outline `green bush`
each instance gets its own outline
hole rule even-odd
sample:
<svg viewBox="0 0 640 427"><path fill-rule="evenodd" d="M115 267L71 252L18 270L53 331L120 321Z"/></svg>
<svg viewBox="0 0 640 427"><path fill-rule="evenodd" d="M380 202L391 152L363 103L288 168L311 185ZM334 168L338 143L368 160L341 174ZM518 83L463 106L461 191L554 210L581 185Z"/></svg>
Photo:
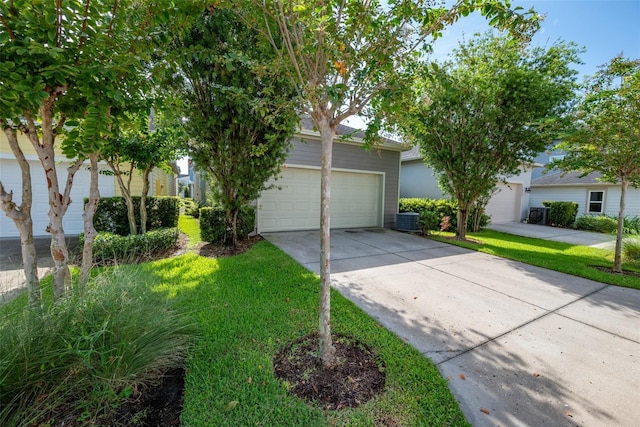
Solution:
<svg viewBox="0 0 640 427"><path fill-rule="evenodd" d="M574 202L570 202L542 201L543 206L550 208L548 219L549 223L558 227L571 228L575 223L578 210L578 204Z"/></svg>
<svg viewBox="0 0 640 427"><path fill-rule="evenodd" d="M439 230L440 220L438 216L435 212L427 210L423 210L425 211L420 212L418 220L418 225L420 229L423 234L428 235L433 230Z"/></svg>
<svg viewBox="0 0 640 427"><path fill-rule="evenodd" d="M415 212L419 214L425 211L435 212L440 222L445 217L450 217L449 223L454 229L457 224L457 216L458 206L457 202L449 199L440 199L414 198L401 198L399 201L399 212ZM473 220L475 212L473 208L468 217L467 225L470 230L473 225ZM480 223L481 228L489 224L490 216L483 214Z"/></svg>
<svg viewBox="0 0 640 427"><path fill-rule="evenodd" d="M227 232L225 222L225 210L218 207L206 207L200 209L200 224L202 240L210 243L221 244L225 243L226 235ZM247 206L241 209L237 219L237 235L238 239L245 239L249 233L253 231L255 227L255 208Z"/></svg>
<svg viewBox="0 0 640 427"><path fill-rule="evenodd" d="M177 243L179 235L179 229L176 227L172 228L164 228L150 231L144 234L122 236L114 233L99 232L94 241L93 250L93 259L95 263L100 264L123 263L135 262L169 250ZM80 248L84 243L84 235L81 233L79 240Z"/></svg>
<svg viewBox="0 0 640 427"><path fill-rule="evenodd" d="M640 217L635 216L631 218L627 217L624 218L623 230L624 234L635 235L640 235Z"/></svg>
<svg viewBox="0 0 640 427"><path fill-rule="evenodd" d="M636 238L628 238L623 240L623 256L625 260L629 262L640 263L640 239Z"/></svg>
<svg viewBox="0 0 640 427"><path fill-rule="evenodd" d="M587 215L579 217L576 221L576 228L580 230L585 230L598 232L603 233L614 233L617 229L617 220L612 218L604 215L593 216Z"/></svg>
<svg viewBox="0 0 640 427"><path fill-rule="evenodd" d="M184 214L187 215L197 218L199 217L199 211L200 207L198 203L194 200L190 198L183 198L185 199L181 199L181 204L184 209Z"/></svg>
<svg viewBox="0 0 640 427"><path fill-rule="evenodd" d="M94 226L97 231L113 233L123 236L128 235L130 230L128 220L126 203L123 197L100 198L97 210L94 217ZM177 227L179 212L179 207L180 199L177 197L147 197L147 231L163 228L170 228ZM133 197L134 208L137 226L140 227L140 197ZM89 199L85 199L85 204L88 200Z"/></svg>
<svg viewBox="0 0 640 427"><path fill-rule="evenodd" d="M99 275L80 292L73 293L58 302L39 311L14 308L0 313L0 426L58 425L105 425L104 419L127 398L154 379L165 370L183 365L187 347L194 329L185 317L172 310L164 299L150 291L146 285L120 270Z"/></svg>

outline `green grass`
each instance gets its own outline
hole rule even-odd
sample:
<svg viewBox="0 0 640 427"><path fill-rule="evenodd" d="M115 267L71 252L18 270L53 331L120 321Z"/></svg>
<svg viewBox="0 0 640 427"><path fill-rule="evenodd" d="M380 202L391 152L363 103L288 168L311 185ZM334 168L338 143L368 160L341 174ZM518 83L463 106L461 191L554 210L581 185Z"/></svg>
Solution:
<svg viewBox="0 0 640 427"><path fill-rule="evenodd" d="M593 268L593 266L612 267L613 263L613 252L609 250L513 235L490 230L484 230L477 233L468 233L468 237L478 240L481 244L462 242L451 239L452 233L440 233L429 237L437 240L478 251L577 276L613 285L640 289L640 282L639 277L610 273ZM622 269L639 272L640 269L637 264L625 263Z"/></svg>
<svg viewBox="0 0 640 427"><path fill-rule="evenodd" d="M139 266L141 276L156 291L164 294L181 311L190 312L200 328L198 342L189 360L182 424L190 426L321 426L334 425L373 426L392 421L405 426L423 425L427 426L468 425L445 381L430 361L336 292L332 292L332 324L334 332L352 335L378 352L386 366L386 386L383 394L358 408L335 411L325 411L288 394L284 385L274 376L272 361L275 353L287 343L317 330L319 279L267 242L260 242L243 255L220 259L211 259L188 254Z"/></svg>
<svg viewBox="0 0 640 427"><path fill-rule="evenodd" d="M178 226L181 232L187 235L188 239L188 248L193 248L197 246L201 241L199 221L191 216L184 215L180 215L178 222Z"/></svg>

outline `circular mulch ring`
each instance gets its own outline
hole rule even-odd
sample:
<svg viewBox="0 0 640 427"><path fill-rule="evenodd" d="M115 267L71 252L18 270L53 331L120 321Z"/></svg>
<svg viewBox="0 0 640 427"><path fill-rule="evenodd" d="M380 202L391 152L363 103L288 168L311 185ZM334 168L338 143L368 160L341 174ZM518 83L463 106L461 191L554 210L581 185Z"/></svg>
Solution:
<svg viewBox="0 0 640 427"><path fill-rule="evenodd" d="M274 370L276 376L287 383L290 393L305 400L317 403L324 409L334 410L349 407L355 407L371 399L383 391L385 383L385 367L383 361L368 347L353 338L338 334L333 335L333 343L336 350L337 363L332 368L325 368L318 353L319 343L318 334L313 334L301 338L283 347L274 357Z"/></svg>

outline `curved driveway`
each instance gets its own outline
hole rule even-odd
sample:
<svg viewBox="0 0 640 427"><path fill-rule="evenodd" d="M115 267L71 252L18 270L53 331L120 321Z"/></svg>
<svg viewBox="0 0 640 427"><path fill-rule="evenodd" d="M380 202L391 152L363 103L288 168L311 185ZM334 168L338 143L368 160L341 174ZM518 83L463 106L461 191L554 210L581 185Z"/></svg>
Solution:
<svg viewBox="0 0 640 427"><path fill-rule="evenodd" d="M616 287L385 229L332 230L332 284L336 289L436 363L473 426L636 426L640 420L640 291ZM319 274L319 237L317 231L266 233L266 238L313 272Z"/></svg>

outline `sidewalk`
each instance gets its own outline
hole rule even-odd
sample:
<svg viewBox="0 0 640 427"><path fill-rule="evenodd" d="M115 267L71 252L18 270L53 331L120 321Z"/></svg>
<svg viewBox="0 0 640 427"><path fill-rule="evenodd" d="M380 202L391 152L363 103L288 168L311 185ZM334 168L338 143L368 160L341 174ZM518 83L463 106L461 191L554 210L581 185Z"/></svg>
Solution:
<svg viewBox="0 0 640 427"><path fill-rule="evenodd" d="M490 224L487 228L493 230L515 235L529 237L538 238L546 240L563 242L573 244L608 249L612 249L615 243L616 236L611 234L598 233L564 228L541 225L516 222L508 222L504 223Z"/></svg>

